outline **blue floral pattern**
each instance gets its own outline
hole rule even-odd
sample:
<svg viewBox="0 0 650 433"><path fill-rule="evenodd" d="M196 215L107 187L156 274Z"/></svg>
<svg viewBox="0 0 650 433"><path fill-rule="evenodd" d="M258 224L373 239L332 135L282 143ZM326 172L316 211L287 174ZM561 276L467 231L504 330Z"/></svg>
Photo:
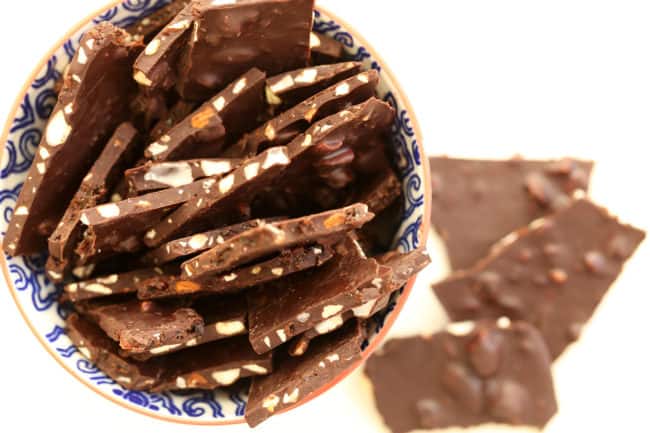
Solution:
<svg viewBox="0 0 650 433"><path fill-rule="evenodd" d="M6 257L16 300L29 317L31 324L50 346L62 362L68 366L85 382L107 396L124 401L130 405L170 417L183 417L203 420L239 418L243 416L248 395L245 390L219 390L212 392L178 393L152 393L127 391L81 355L64 332L64 319L67 313L57 302L59 289L47 279L44 271L45 255L30 257ZM98 22L109 21L119 26L127 26L167 4L171 0L125 0L118 6L109 9L88 23L59 48L46 64L31 85L14 117L4 149L0 174L0 231L4 235L19 193L40 141L43 128L56 102L54 85L73 56L84 32ZM404 217L395 244L406 252L419 246L424 209L423 167L416 136L408 113L388 77L381 73L381 66L368 50L356 42L353 36L335 21L315 11L314 31L333 37L344 45L350 57L379 72L382 79L378 90L381 97L396 109L397 116L393 129L394 156L399 168L404 190ZM385 311L375 317L372 338L381 329L387 316L395 307L398 293ZM370 341L364 341L365 348Z"/></svg>

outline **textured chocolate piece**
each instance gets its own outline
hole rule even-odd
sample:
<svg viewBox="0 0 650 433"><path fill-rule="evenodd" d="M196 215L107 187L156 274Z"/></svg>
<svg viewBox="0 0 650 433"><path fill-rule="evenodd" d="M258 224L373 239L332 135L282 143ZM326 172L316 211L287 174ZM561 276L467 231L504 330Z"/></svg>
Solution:
<svg viewBox="0 0 650 433"><path fill-rule="evenodd" d="M162 350L164 346L184 343L203 334L204 323L202 318L195 310L188 308L179 308L175 306L156 303L152 301L129 301L124 303L103 305L89 309L87 313L106 333L110 337L119 343L121 349L133 354Z"/></svg>
<svg viewBox="0 0 650 433"><path fill-rule="evenodd" d="M140 45L128 42L128 34L108 23L102 23L87 32L81 40L80 47L70 66L69 73L45 130L44 135L19 197L4 239L4 248L11 256L37 253L47 248L47 239L55 229L84 177L100 153L104 144L118 125L128 117L128 104L136 89L130 78L130 68L134 57L140 49Z"/></svg>
<svg viewBox="0 0 650 433"><path fill-rule="evenodd" d="M331 86L265 123L254 131L244 136L234 145L225 150L225 155L231 157L244 157L254 155L260 151L270 147L287 144L304 132L314 123L326 117L334 114L352 104L357 104L369 99L374 95L379 78L376 71L370 70L356 75Z"/></svg>
<svg viewBox="0 0 650 433"><path fill-rule="evenodd" d="M605 294L622 270L624 264L645 237L645 232L620 223L605 210L586 200L577 200L567 208L503 239L488 256L470 270L455 273L448 279L434 285L434 291L453 320L464 320L507 316L516 320L524 320L536 326L545 338L553 358L557 358L569 344L578 338L580 329L589 319Z"/></svg>
<svg viewBox="0 0 650 433"><path fill-rule="evenodd" d="M157 247L163 243L178 237L223 225L243 220L250 219L250 213L246 210L262 186L266 185L279 175L290 162L288 149L283 147L278 147L270 149L254 158L217 182L214 189L198 195L173 212L165 219L155 226L145 240L148 247Z"/></svg>
<svg viewBox="0 0 650 433"><path fill-rule="evenodd" d="M131 34L134 40L141 41L147 43L167 25L169 24L174 17L184 9L190 0L174 0L154 12L143 18L138 20L124 29Z"/></svg>
<svg viewBox="0 0 650 433"><path fill-rule="evenodd" d="M326 35L312 32L310 36L311 60L311 64L316 65L333 63L341 60L345 54L345 47L341 42Z"/></svg>
<svg viewBox="0 0 650 433"><path fill-rule="evenodd" d="M154 163L150 161L143 165L128 170L123 174L126 178L131 197L168 188L177 188L207 177L222 176L231 172L242 163L242 159L194 159L182 161Z"/></svg>
<svg viewBox="0 0 650 433"><path fill-rule="evenodd" d="M312 328L324 321L336 316L340 313L379 297L379 289L371 282L381 275L382 267L373 259L365 258L357 243L349 239L337 247L337 256L324 265L309 273L298 274L282 280L280 284L271 284L248 291L249 311L249 338L255 351L259 353L264 353L286 342L291 338Z"/></svg>
<svg viewBox="0 0 650 433"><path fill-rule="evenodd" d="M309 35L312 25L314 0L251 0L243 2L214 2L210 0L198 0L193 3L194 27L181 61L177 90L184 99L193 100L202 100L204 96L220 89L250 68L255 66L269 74L274 74L307 66L309 54Z"/></svg>
<svg viewBox="0 0 650 433"><path fill-rule="evenodd" d="M251 262L255 260L284 249L313 242L319 239L338 235L358 228L373 218L374 214L368 212L366 204L356 204L345 208L328 211L295 219L262 224L257 227L241 233L218 245L202 254L183 263L181 267L185 278L204 278L208 276L224 272L237 266Z"/></svg>
<svg viewBox="0 0 650 433"><path fill-rule="evenodd" d="M246 288L270 282L304 270L322 265L332 258L334 254L332 247L326 243L303 247L299 247L283 251L275 257L254 264L229 271L221 275L209 277L202 280L185 280L176 275L155 276L143 282L138 289L138 298L143 299L149 299L181 296L191 294L217 293L221 294L236 292Z"/></svg>
<svg viewBox="0 0 650 433"><path fill-rule="evenodd" d="M83 180L77 192L71 201L65 213L56 229L50 237L48 241L49 252L52 257L63 262L68 262L74 254L74 248L80 240L82 233L81 225L79 220L82 210L106 202L110 192L119 179L125 167L133 162L139 146L138 133L130 123L123 123L115 131L113 135L108 141L99 157ZM56 276L48 273L52 278ZM62 272L59 277L64 277Z"/></svg>
<svg viewBox="0 0 650 433"><path fill-rule="evenodd" d="M575 190L587 190L593 163L569 159L554 161L526 161L514 159L507 161L490 161L443 158L429 158L432 175L433 204L432 221L445 243L452 269L467 269L487 254L491 245L509 233L551 212L555 206L566 204ZM548 193L549 199L548 203L545 197Z"/></svg>
<svg viewBox="0 0 650 433"><path fill-rule="evenodd" d="M275 369L273 373L267 376L254 378L250 391L245 417L249 426L254 427L275 414L291 406L307 399L320 388L348 370L361 360L361 347L364 337L361 323L357 321L351 321L345 327L333 333L314 340L309 350L305 356L298 358L292 358L280 352L275 364Z"/></svg>
<svg viewBox="0 0 650 433"><path fill-rule="evenodd" d="M467 427L492 422L516 425L527 425L542 428L557 411L557 406L550 367L550 358L542 337L534 327L523 322L510 323L506 321L492 322L464 323L451 325L448 332L440 332L428 338L414 337L389 341L382 350L368 360L365 371L372 381L377 406L385 422L393 433L403 433L418 429L436 429L456 426Z"/></svg>
<svg viewBox="0 0 650 433"><path fill-rule="evenodd" d="M185 118L196 109L197 104L187 101L179 100L169 108L162 118L154 125L149 134L149 143L158 140L174 126Z"/></svg>
<svg viewBox="0 0 650 433"><path fill-rule="evenodd" d="M266 85L266 100L269 106L273 107L274 111L285 110L297 104L337 83L361 72L361 63L357 62L346 62L305 68L279 74L268 79Z"/></svg>

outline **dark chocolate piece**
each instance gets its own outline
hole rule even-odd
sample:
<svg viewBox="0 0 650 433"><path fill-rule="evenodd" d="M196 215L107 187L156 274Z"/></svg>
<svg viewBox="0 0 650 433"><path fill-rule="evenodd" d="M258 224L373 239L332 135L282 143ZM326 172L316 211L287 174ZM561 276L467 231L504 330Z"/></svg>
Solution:
<svg viewBox="0 0 650 433"><path fill-rule="evenodd" d="M274 111L285 110L305 100L310 97L343 80L360 73L361 69L361 63L357 62L347 62L343 63L333 64L305 68L283 73L269 78L266 84L266 100L268 104L274 108Z"/></svg>
<svg viewBox="0 0 650 433"><path fill-rule="evenodd" d="M357 321L350 321L348 325L334 333L315 339L305 357L293 358L280 353L275 363L275 368L273 373L267 376L254 378L250 391L245 417L249 426L254 427L275 414L293 405L310 398L312 394L361 361L361 345L365 336L361 324Z"/></svg>
<svg viewBox="0 0 650 433"><path fill-rule="evenodd" d="M180 100L168 109L164 116L156 123L149 134L150 143L151 142L158 140L174 126L185 118L196 109L196 103Z"/></svg>
<svg viewBox="0 0 650 433"><path fill-rule="evenodd" d="M345 48L343 44L337 40L323 34L318 34L313 31L310 35L311 60L311 64L316 65L333 63L341 60L344 56L345 52Z"/></svg>
<svg viewBox="0 0 650 433"><path fill-rule="evenodd" d="M101 23L86 33L81 40L80 47L71 64L68 76L44 132L44 136L22 189L4 239L4 249L13 256L40 252L47 247L47 239L56 228L68 205L88 171L101 152L103 146L118 125L129 116L128 104L137 89L129 76L134 55L140 50L140 45L128 42L129 34L108 23Z"/></svg>
<svg viewBox="0 0 650 433"><path fill-rule="evenodd" d="M414 337L389 341L382 350L369 359L366 365L366 372L372 381L377 406L385 422L393 433L405 433L412 430L445 428L455 426L467 427L493 422L517 425L528 425L542 428L556 412L557 408L548 351L540 334L534 327L523 322L511 323L506 319L497 323L491 322L451 324L448 332L440 332L428 338Z"/></svg>
<svg viewBox="0 0 650 433"><path fill-rule="evenodd" d="M452 269L468 269L488 253L490 246L509 233L553 211L552 203L538 202L536 196L544 200L543 194L552 194L556 204L565 203L577 189L587 190L593 163L570 159L555 161L526 161L515 159L507 161L489 161L442 158L429 158L432 174L433 206L432 221L445 243Z"/></svg>
<svg viewBox="0 0 650 433"><path fill-rule="evenodd" d="M165 274L166 270L159 268L150 268L148 269L141 269L119 274L113 274L94 278L94 279L71 283L64 286L64 291L70 301L74 302L119 294L133 293L137 292L140 283L145 280L149 279L156 276Z"/></svg>
<svg viewBox="0 0 650 433"><path fill-rule="evenodd" d="M536 326L545 338L553 358L557 358L569 344L579 337L574 330L582 327L589 319L605 294L622 270L624 264L645 237L645 233L631 226L621 224L605 210L586 200L577 200L567 208L505 238L495 246L489 256L482 260L472 269L456 273L446 280L434 285L434 291L453 320L464 320L507 316L516 320L524 320ZM612 249L619 241L627 246L622 255Z"/></svg>
<svg viewBox="0 0 650 433"><path fill-rule="evenodd" d="M235 236L204 253L183 263L181 267L184 277L199 279L226 271L235 267L284 249L313 242L321 238L329 237L359 228L374 217L373 213L369 213L365 204L356 204L351 206L295 219L263 224Z"/></svg>
<svg viewBox="0 0 650 433"><path fill-rule="evenodd" d="M134 40L147 43L167 25L170 23L173 18L185 8L189 0L173 0L154 12L125 28L126 31L131 34Z"/></svg>
<svg viewBox="0 0 650 433"><path fill-rule="evenodd" d="M237 143L226 150L225 155L231 157L244 157L254 155L260 151L270 147L287 144L306 130L311 124L336 113L350 105L360 103L373 96L379 79L377 72L373 70L361 73L331 86L265 123L254 131L241 138Z"/></svg>
<svg viewBox="0 0 650 433"><path fill-rule="evenodd" d="M358 202L365 203L371 212L378 214L382 212L386 209L400 197L402 193L402 185L392 169L387 168L378 174L366 184L362 186L362 189L353 198L350 202Z"/></svg>
<svg viewBox="0 0 650 433"><path fill-rule="evenodd" d="M215 2L211 0L198 0L193 3L194 27L180 64L177 90L184 99L193 100L202 100L204 96L220 89L250 68L256 67L270 74L274 74L306 66L309 58L309 35L312 25L313 0L251 0L244 2Z"/></svg>
<svg viewBox="0 0 650 433"><path fill-rule="evenodd" d="M161 350L164 346L184 343L202 334L204 325L203 319L195 310L188 308L178 308L174 306L161 304L150 301L130 301L125 303L104 305L89 309L87 313L112 339L118 342L121 348L129 353L137 354L154 350Z"/></svg>
<svg viewBox="0 0 650 433"><path fill-rule="evenodd" d="M127 170L124 174L127 180L129 191L131 197L163 189L180 187L207 177L222 176L231 172L242 163L242 159L196 159L181 161L155 163L150 161L143 165Z"/></svg>
<svg viewBox="0 0 650 433"><path fill-rule="evenodd" d="M402 200L398 199L393 202L388 208L381 212L371 221L358 231L359 241L369 256L372 256L384 253L391 248L396 234L401 224L403 211L403 205Z"/></svg>

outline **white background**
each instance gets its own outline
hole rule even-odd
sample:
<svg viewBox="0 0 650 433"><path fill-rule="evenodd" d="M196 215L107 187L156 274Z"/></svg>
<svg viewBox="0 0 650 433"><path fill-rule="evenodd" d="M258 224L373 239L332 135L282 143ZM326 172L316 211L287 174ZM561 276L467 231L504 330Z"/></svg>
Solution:
<svg viewBox="0 0 650 433"><path fill-rule="evenodd" d="M650 143L650 3L646 1L549 0L543 1L320 0L326 6L356 27L378 50L395 72L415 106L430 153L483 157L508 157L518 153L530 157L580 156L598 161L593 181L593 197L630 222L650 230L648 147ZM556 363L554 371L561 410L547 430L561 433L622 431L629 433L650 432L650 357L647 349L650 326L650 285L646 271L650 263L650 243L646 241L606 299L580 341ZM20 317L6 290L0 290L0 328L2 332L0 410L0 431L60 431L77 432L153 431L157 433L214 430L231 433L248 431L246 427L189 427L158 421L127 411L92 393L63 371L38 343ZM0 118L5 119L17 93L37 61L73 24L104 4L104 0L34 0L3 2L0 35L3 59L0 75ZM380 421L373 411L367 385L357 373L330 392L306 406L261 425L259 432L368 433L382 431ZM442 275L444 264L438 256L434 267L422 275L412 298L396 324L393 335L432 331L445 321L427 288L432 278Z"/></svg>

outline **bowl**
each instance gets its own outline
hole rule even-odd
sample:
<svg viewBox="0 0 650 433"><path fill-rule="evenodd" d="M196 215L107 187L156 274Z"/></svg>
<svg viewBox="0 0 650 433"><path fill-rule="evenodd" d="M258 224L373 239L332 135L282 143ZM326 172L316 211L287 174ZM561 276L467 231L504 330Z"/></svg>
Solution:
<svg viewBox="0 0 650 433"><path fill-rule="evenodd" d="M65 333L64 326L65 311L57 304L58 288L47 279L44 270L46 254L29 257L2 257L0 265L8 288L24 320L43 346L66 371L93 391L122 406L148 416L179 423L213 425L242 423L247 396L245 391L219 390L212 392L177 393L173 392L155 393L128 391L112 380L80 354ZM114 3L76 25L39 63L18 96L2 135L3 153L0 174L0 231L4 235L13 212L13 208L42 135L43 128L56 101L54 84L75 53L84 32L99 22L106 21L124 27L164 6L170 0L128 0ZM403 185L404 209L402 221L394 242L405 252L425 244L430 222L430 192L429 173L420 130L408 100L385 63L371 46L350 26L323 8L315 10L314 31L331 36L343 43L349 56L380 72L379 96L396 108L397 117L392 130L395 159ZM373 318L373 331L364 344L363 360L369 356L387 333L406 300L413 285L412 279L400 292L396 293L387 308ZM360 365L361 361L311 395L311 399L321 394L339 382Z"/></svg>

